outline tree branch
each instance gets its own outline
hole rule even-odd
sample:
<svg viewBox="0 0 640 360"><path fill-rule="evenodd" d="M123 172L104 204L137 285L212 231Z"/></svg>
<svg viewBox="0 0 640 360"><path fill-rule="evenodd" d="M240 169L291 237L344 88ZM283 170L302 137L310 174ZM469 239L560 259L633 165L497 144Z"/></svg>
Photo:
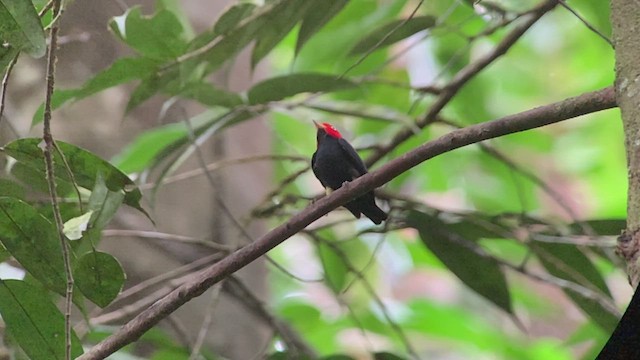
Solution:
<svg viewBox="0 0 640 360"><path fill-rule="evenodd" d="M503 38L501 42L490 52L471 63L458 72L448 85L441 89L440 93L423 118L417 121L416 126L421 129L435 121L441 111L467 82L484 69L506 53L526 32L530 28L545 14L557 5L557 0L547 0L533 9L526 20L517 26ZM382 146L364 161L368 168L381 159L387 154L408 139L414 134L413 129L402 129L392 138L390 142Z"/></svg>
<svg viewBox="0 0 640 360"><path fill-rule="evenodd" d="M386 183L419 164L440 154L481 141L547 125L582 115L611 108L616 106L613 87L609 87L604 89L484 123L453 131L437 139L427 143L387 163L379 169L346 184L331 194L315 202L283 224L275 228L254 242L234 252L217 263L195 275L192 279L158 301L80 357L81 360L103 359L124 346L136 340L160 321L191 299L200 295L210 287L252 262L333 209L369 191Z"/></svg>

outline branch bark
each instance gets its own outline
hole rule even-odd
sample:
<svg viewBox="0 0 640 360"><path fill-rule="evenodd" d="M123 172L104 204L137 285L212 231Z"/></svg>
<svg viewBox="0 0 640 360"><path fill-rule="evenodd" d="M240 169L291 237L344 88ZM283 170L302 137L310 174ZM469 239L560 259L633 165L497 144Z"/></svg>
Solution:
<svg viewBox="0 0 640 360"><path fill-rule="evenodd" d="M254 242L229 255L217 263L195 275L192 280L186 283L158 301L80 357L81 360L95 360L105 358L124 346L136 340L160 321L191 299L200 295L210 287L247 265L333 209L371 190L384 184L421 163L440 154L481 141L543 126L582 115L608 109L616 106L613 87L604 89L536 108L523 112L451 132L435 140L429 142L389 162L380 168L355 180L312 204L285 223L275 228Z"/></svg>
<svg viewBox="0 0 640 360"><path fill-rule="evenodd" d="M640 279L640 119L640 67L637 62L640 57L640 38L636 27L640 24L640 0L611 0L611 19L616 61L616 74L615 89L617 102L620 108L624 128L625 144L628 170L627 227L618 240L618 251L627 263L627 272L630 283L636 290L624 314L613 333L597 357L598 360L619 360L640 358L640 348L637 344L640 340L640 292L638 286Z"/></svg>
<svg viewBox="0 0 640 360"><path fill-rule="evenodd" d="M640 21L640 3L636 0L611 0L611 18L616 56L616 80L615 87L617 101L620 107L624 129L629 181L627 212L627 228L624 234L619 238L618 247L620 253L627 263L627 273L632 286L636 288L640 280L640 136L640 67L637 62L640 57L640 38L636 29Z"/></svg>

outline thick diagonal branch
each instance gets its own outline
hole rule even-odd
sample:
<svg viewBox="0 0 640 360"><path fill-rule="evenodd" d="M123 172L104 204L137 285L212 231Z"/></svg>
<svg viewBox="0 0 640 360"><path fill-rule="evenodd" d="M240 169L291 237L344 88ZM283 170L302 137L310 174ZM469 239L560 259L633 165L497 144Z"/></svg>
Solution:
<svg viewBox="0 0 640 360"><path fill-rule="evenodd" d="M256 241L236 251L210 267L201 271L194 278L158 301L79 358L80 360L102 359L128 344L136 340L160 321L191 299L200 295L210 287L252 262L333 209L371 190L384 184L421 163L440 154L471 144L485 140L535 128L616 106L613 87L604 89L488 122L453 131L435 140L429 142L391 161L380 168L345 185L330 195L315 202L283 224L275 228Z"/></svg>

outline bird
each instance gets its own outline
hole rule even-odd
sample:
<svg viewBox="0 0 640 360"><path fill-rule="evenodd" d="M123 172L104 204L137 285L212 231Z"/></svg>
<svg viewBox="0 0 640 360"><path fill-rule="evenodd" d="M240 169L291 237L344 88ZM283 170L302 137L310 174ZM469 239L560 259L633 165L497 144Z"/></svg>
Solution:
<svg viewBox="0 0 640 360"><path fill-rule="evenodd" d="M363 161L353 147L346 141L335 127L329 123L319 123L313 121L317 129L317 149L311 158L311 164L314 175L326 189L328 193L341 187L344 183L349 182L367 173L367 169ZM377 225L382 223L389 216L376 205L373 190L343 205L357 218L361 218L361 213Z"/></svg>

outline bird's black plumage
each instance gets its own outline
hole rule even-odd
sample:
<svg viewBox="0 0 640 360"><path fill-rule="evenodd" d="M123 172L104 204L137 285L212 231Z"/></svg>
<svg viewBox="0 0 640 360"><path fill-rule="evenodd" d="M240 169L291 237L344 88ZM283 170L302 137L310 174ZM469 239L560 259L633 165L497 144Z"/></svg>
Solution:
<svg viewBox="0 0 640 360"><path fill-rule="evenodd" d="M312 158L312 169L315 175L324 187L335 190L341 187L343 183L353 180L367 173L365 164L352 146L345 140L341 136L339 132L328 123L324 123L320 125L316 124L318 128L317 135L317 149ZM387 218L387 214L375 204L374 192L369 192L359 197L344 205L355 217L359 218L362 213L377 225Z"/></svg>

